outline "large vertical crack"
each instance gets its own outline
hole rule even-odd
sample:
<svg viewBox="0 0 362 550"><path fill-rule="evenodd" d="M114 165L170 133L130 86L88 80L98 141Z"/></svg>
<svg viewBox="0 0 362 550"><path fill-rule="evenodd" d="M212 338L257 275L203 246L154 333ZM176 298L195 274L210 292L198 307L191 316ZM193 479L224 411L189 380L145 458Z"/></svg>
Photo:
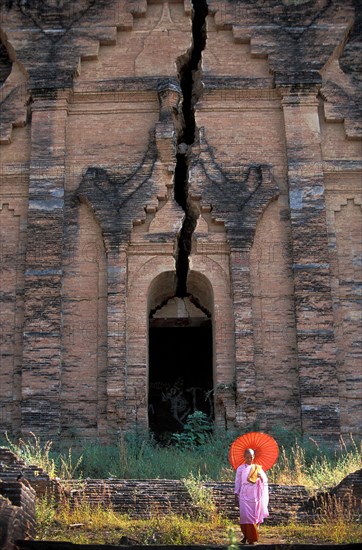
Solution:
<svg viewBox="0 0 362 550"><path fill-rule="evenodd" d="M184 298L187 294L187 278L189 267L189 257L191 250L192 235L196 226L198 213L192 205L189 195L189 167L191 150L196 138L195 106L202 93L201 70L202 53L206 44L206 17L208 13L207 0L192 0L193 7L192 22L192 45L188 52L177 60L180 85L183 97L182 110L183 120L182 127L178 134L177 144L176 165L174 179L174 193L175 199L185 212L183 224L178 238L176 258L176 296Z"/></svg>

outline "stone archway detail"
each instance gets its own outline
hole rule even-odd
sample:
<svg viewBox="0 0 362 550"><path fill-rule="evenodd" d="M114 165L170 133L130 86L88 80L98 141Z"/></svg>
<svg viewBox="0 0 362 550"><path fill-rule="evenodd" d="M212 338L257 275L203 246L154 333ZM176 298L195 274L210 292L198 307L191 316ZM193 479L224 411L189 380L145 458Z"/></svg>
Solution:
<svg viewBox="0 0 362 550"><path fill-rule="evenodd" d="M129 427L139 424L148 427L147 385L148 381L148 319L149 311L171 296L174 270L174 259L171 253L162 257L156 255L151 258L133 253L128 259L129 270L136 271L134 276L129 278L127 306L126 377L126 416ZM229 420L233 420L235 416L235 361L233 316L229 277L223 268L215 262L210 270L209 262L195 256L192 260L192 269L189 275L189 292L205 307L211 310L213 326L214 356L213 368L215 401L215 422L223 426ZM156 285L161 282L163 286Z"/></svg>

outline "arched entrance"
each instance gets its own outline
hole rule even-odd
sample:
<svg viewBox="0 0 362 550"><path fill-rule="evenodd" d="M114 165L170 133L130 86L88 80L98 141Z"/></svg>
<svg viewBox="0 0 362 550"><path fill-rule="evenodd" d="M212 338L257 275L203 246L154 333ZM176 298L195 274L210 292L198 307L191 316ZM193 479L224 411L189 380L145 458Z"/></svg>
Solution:
<svg viewBox="0 0 362 550"><path fill-rule="evenodd" d="M191 295L185 298L167 297L167 288L173 288L173 273L167 272L159 276L152 286L149 304L149 337L148 412L150 429L159 441L168 441L171 434L182 430L188 416L196 410L203 411L211 421L214 421L213 341L211 298L208 300L207 307L199 302L198 297Z"/></svg>

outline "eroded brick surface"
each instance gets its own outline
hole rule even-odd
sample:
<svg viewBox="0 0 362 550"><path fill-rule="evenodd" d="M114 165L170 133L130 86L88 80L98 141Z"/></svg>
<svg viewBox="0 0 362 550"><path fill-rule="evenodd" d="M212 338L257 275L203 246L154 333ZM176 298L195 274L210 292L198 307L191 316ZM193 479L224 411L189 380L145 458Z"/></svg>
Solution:
<svg viewBox="0 0 362 550"><path fill-rule="evenodd" d="M0 428L19 435L32 431L48 438L71 437L110 440L121 430L148 426L148 327L154 311L184 288L213 324L213 416L218 425L244 427L256 422L264 431L279 423L302 431L306 436L337 442L339 434L360 435L361 363L360 341L361 231L361 148L359 56L359 1L319 0L315 2L207 0L208 14L203 25L205 2L194 3L200 18L192 31L192 1L138 1L22 2L15 0L1 3L1 105L0 150L1 305ZM181 394L176 415L182 419L189 408ZM197 125L194 140L190 134L190 124ZM197 71L191 63L202 58ZM180 250L187 251L180 264ZM199 32L204 40L192 40ZM186 194L180 202L180 186Z"/></svg>
<svg viewBox="0 0 362 550"><path fill-rule="evenodd" d="M1 548L5 550L12 550L16 548L15 541L22 539L32 539L35 535L35 492L28 482L9 481L9 480L2 481L0 472L0 540Z"/></svg>

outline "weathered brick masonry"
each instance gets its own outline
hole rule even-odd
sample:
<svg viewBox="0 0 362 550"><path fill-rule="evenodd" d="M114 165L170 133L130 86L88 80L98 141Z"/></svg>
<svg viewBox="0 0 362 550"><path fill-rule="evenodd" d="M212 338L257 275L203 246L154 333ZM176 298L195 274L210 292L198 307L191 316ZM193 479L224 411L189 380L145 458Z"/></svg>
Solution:
<svg viewBox="0 0 362 550"><path fill-rule="evenodd" d="M361 79L358 64L361 54L361 0L183 0L81 0L74 2L2 0L0 22L0 109L0 204L1 258L0 429L25 436L30 430L47 438L82 437L110 441L121 430L145 427L161 433L177 430L194 407L203 409L219 425L244 427L256 422L264 431L279 423L315 438L336 442L340 434L361 435L361 318L360 295L362 278L361 211Z"/></svg>
<svg viewBox="0 0 362 550"><path fill-rule="evenodd" d="M16 540L33 538L35 534L35 492L28 482L12 481L2 481L0 471L0 547L4 550L12 550L14 547L13 542Z"/></svg>
<svg viewBox="0 0 362 550"><path fill-rule="evenodd" d="M76 481L66 482L66 487L70 494L70 502L74 505L86 501L93 505L109 506L121 513L129 514L133 517L151 517L153 513L164 514L174 513L178 514L198 512L197 503L193 503L183 481L169 480L87 480L82 483ZM318 517L326 502L346 507L349 511L354 510L357 516L361 511L362 505L361 491L362 487L362 469L348 476L337 486L326 493L318 493L312 497L304 486L285 486L273 484L269 486L270 498L269 507L270 513L269 524L280 524L292 521L309 521ZM234 504L234 482L205 482L204 486L209 490L217 510L231 520L238 521L238 511Z"/></svg>

